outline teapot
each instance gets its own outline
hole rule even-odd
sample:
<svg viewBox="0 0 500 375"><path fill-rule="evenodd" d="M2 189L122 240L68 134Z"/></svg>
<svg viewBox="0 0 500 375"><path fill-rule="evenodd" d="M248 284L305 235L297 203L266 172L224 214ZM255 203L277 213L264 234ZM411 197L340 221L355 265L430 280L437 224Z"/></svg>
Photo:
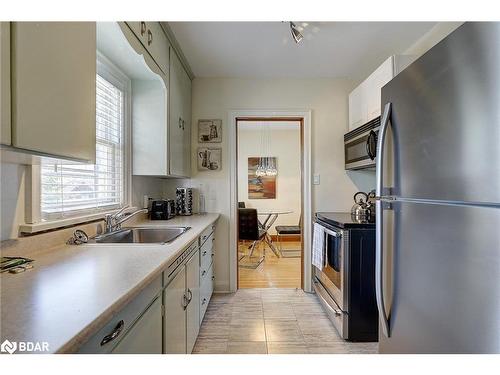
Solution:
<svg viewBox="0 0 500 375"><path fill-rule="evenodd" d="M360 191L355 194L353 198L355 203L352 207L351 210L351 214L357 218L368 218L370 215L370 208L367 202L368 202L368 194L365 193Z"/></svg>

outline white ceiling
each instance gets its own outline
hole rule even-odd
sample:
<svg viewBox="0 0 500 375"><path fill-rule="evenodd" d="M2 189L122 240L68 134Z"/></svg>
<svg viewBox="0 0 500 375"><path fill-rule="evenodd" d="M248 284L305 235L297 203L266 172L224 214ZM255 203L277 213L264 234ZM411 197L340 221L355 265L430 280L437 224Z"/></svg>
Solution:
<svg viewBox="0 0 500 375"><path fill-rule="evenodd" d="M345 77L356 80L360 80L368 75L390 55L403 52L436 24L432 22L313 22L309 23L297 22L298 25L304 25L304 39L298 46L292 39L288 22L171 22L170 25L196 77L290 77L303 78L326 77Z"/></svg>

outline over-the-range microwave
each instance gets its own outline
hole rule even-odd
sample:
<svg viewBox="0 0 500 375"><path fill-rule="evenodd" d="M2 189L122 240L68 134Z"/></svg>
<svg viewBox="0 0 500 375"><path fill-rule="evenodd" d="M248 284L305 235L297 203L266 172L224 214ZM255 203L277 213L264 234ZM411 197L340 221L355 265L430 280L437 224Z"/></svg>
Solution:
<svg viewBox="0 0 500 375"><path fill-rule="evenodd" d="M380 116L349 132L344 135L345 165L345 170L354 170L374 168L376 164L377 140L380 123Z"/></svg>

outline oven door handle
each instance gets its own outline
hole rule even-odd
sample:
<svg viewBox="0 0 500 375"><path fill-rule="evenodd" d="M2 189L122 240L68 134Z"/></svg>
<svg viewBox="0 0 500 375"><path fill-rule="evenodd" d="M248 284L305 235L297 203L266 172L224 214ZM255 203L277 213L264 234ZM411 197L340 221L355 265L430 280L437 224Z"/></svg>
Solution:
<svg viewBox="0 0 500 375"><path fill-rule="evenodd" d="M379 132L377 152L378 156L376 162L376 193L377 197L376 204L376 255L375 266L376 288L376 297L380 320L384 334L388 337L390 337L390 331L388 315L386 311L384 302L383 279L383 208L381 198L383 191L383 169L384 143L391 116L391 103L387 103L384 108L382 121Z"/></svg>
<svg viewBox="0 0 500 375"><path fill-rule="evenodd" d="M327 228L323 227L324 232L331 235L335 237L342 237L342 233L341 231L339 232L333 231Z"/></svg>

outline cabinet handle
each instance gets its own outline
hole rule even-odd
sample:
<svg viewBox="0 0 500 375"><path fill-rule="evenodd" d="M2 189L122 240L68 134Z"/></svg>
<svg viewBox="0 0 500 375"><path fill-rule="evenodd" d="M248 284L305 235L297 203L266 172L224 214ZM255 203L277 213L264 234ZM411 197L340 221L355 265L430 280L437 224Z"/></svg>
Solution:
<svg viewBox="0 0 500 375"><path fill-rule="evenodd" d="M203 270L202 272L202 276L204 276L206 274L206 270Z"/></svg>
<svg viewBox="0 0 500 375"><path fill-rule="evenodd" d="M188 300L188 304L191 302L192 298L192 292L189 288L187 291L189 295L187 302Z"/></svg>
<svg viewBox="0 0 500 375"><path fill-rule="evenodd" d="M148 32L148 40L147 42L149 47L152 44L153 40L153 35L151 31L149 29Z"/></svg>
<svg viewBox="0 0 500 375"><path fill-rule="evenodd" d="M212 279L213 282L215 280L215 276L212 276L211 280Z"/></svg>
<svg viewBox="0 0 500 375"><path fill-rule="evenodd" d="M180 116L178 122L178 127L181 128L182 126L182 120Z"/></svg>
<svg viewBox="0 0 500 375"><path fill-rule="evenodd" d="M204 298L202 302L202 305L206 304L206 298Z"/></svg>
<svg viewBox="0 0 500 375"><path fill-rule="evenodd" d="M112 341L121 334L122 331L124 327L124 322L125 321L121 320L119 322L112 332L104 337L101 342L100 345L103 346L108 343Z"/></svg>
<svg viewBox="0 0 500 375"><path fill-rule="evenodd" d="M183 302L182 304L183 310L187 310L186 309L189 303L188 299L185 293L183 295Z"/></svg>
<svg viewBox="0 0 500 375"><path fill-rule="evenodd" d="M182 120L182 129L185 130L185 120Z"/></svg>
<svg viewBox="0 0 500 375"><path fill-rule="evenodd" d="M146 30L146 23L142 21L140 23L140 31L142 37L145 34Z"/></svg>
<svg viewBox="0 0 500 375"><path fill-rule="evenodd" d="M207 253L207 251L203 251L202 256L205 256Z"/></svg>

